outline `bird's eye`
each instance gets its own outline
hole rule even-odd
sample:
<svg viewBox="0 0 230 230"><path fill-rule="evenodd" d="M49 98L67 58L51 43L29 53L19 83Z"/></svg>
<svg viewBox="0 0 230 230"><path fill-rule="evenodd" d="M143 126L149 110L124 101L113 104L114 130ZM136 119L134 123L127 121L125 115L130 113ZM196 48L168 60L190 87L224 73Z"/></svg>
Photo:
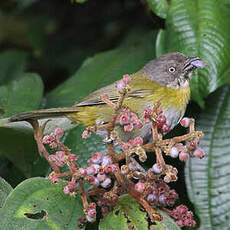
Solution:
<svg viewBox="0 0 230 230"><path fill-rule="evenodd" d="M168 69L170 73L174 73L176 71L175 67L171 66L172 67L168 67L170 68Z"/></svg>

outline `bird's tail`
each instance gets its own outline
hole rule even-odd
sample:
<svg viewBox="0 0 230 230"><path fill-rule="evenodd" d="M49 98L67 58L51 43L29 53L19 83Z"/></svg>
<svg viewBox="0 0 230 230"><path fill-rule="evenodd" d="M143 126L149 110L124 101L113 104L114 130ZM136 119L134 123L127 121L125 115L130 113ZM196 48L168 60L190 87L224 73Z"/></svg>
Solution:
<svg viewBox="0 0 230 230"><path fill-rule="evenodd" d="M36 110L28 112L22 113L16 115L10 116L12 117L0 119L0 127L4 125L12 122L25 121L36 119L38 120L41 119L59 117L63 117L69 114L76 113L79 111L79 108L75 107L68 107L64 108L58 108L46 109Z"/></svg>

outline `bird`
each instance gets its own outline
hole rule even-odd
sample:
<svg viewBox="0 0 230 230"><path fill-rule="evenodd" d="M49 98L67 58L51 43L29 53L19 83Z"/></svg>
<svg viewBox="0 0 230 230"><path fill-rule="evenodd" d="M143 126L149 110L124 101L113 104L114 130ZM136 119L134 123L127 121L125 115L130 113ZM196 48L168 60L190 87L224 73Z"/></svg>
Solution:
<svg viewBox="0 0 230 230"><path fill-rule="evenodd" d="M205 67L205 62L198 57L188 57L181 53L177 52L165 54L148 62L144 67L135 73L131 74L130 90L124 100L123 105L128 107L131 111L135 113L141 118L145 109L152 109L155 102L159 102L164 115L167 121L167 125L172 129L178 124L184 115L188 103L190 99L190 83L194 70ZM36 120L55 117L66 117L75 123L82 124L87 127L96 125L97 124L107 124L111 118L113 113L113 109L101 100L101 94L108 94L111 101L115 103L119 100L119 93L116 86L117 81L113 83L97 90L90 94L78 103L71 107L44 109L21 113L12 116L8 118L4 119L4 123L23 121ZM121 139L125 141L140 136L146 141L151 137L151 123L145 123L142 128L135 129L128 133L121 127L116 128Z"/></svg>

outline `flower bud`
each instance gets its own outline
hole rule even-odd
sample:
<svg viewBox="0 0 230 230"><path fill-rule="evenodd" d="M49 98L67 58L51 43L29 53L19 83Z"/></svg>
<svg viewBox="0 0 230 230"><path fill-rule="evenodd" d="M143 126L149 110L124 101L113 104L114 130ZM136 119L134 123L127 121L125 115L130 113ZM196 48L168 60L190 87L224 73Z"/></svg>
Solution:
<svg viewBox="0 0 230 230"><path fill-rule="evenodd" d="M123 75L123 80L125 84L129 84L131 81L131 79L129 75L128 74L124 74L126 75Z"/></svg>
<svg viewBox="0 0 230 230"><path fill-rule="evenodd" d="M162 171L162 169L159 163L155 163L152 167L151 170L156 174L160 174Z"/></svg>
<svg viewBox="0 0 230 230"><path fill-rule="evenodd" d="M61 136L64 134L64 129L60 128L56 128L58 129L55 129L54 133L56 134L54 135Z"/></svg>
<svg viewBox="0 0 230 230"><path fill-rule="evenodd" d="M176 147L172 147L170 151L170 156L173 158L177 158L179 154L179 152L177 148Z"/></svg>
<svg viewBox="0 0 230 230"><path fill-rule="evenodd" d="M141 182L137 182L139 183L135 184L135 188L138 192L143 193L145 188L145 184Z"/></svg>
<svg viewBox="0 0 230 230"><path fill-rule="evenodd" d="M181 126L185 127L189 127L190 123L190 118L184 117L180 122Z"/></svg>
<svg viewBox="0 0 230 230"><path fill-rule="evenodd" d="M204 158L204 153L202 149L199 148L195 149L195 150L193 154L194 156L201 159Z"/></svg>
<svg viewBox="0 0 230 230"><path fill-rule="evenodd" d="M117 82L117 88L120 92L121 91L125 88L125 82L122 80L121 80Z"/></svg>
<svg viewBox="0 0 230 230"><path fill-rule="evenodd" d="M188 160L189 156L190 155L186 152L182 151L179 155L179 159L182 161L184 161Z"/></svg>
<svg viewBox="0 0 230 230"><path fill-rule="evenodd" d="M102 187L105 188L109 187L111 184L111 179L110 178L106 178L101 184Z"/></svg>

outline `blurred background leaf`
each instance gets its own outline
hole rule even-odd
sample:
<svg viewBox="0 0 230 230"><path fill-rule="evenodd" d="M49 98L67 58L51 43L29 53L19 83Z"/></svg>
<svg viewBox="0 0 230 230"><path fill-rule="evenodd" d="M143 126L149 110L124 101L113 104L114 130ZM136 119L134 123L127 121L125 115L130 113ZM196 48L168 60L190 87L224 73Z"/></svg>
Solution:
<svg viewBox="0 0 230 230"><path fill-rule="evenodd" d="M113 50L104 52L96 55L94 57L90 58L85 61L80 69L71 77L68 80L46 95L47 99L47 107L53 107L70 106L74 104L75 102L80 100L91 92L97 89L112 83L117 80L122 78L123 74L130 74L138 70L148 61L154 58L155 53L153 39L154 41L156 32L146 33L146 31L135 31L129 35L119 47Z"/></svg>

